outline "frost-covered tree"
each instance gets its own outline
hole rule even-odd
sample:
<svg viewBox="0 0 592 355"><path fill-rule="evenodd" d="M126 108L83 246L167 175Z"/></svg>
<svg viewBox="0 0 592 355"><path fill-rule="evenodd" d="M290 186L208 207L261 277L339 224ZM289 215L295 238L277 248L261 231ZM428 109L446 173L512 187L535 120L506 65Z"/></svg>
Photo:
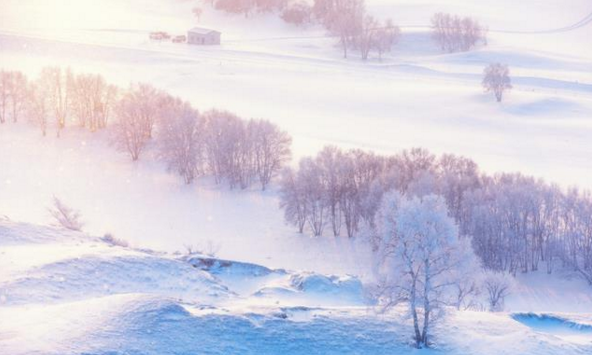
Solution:
<svg viewBox="0 0 592 355"><path fill-rule="evenodd" d="M403 193L405 193L412 182L417 180L419 176L423 175L427 172L433 175L436 168L436 156L425 149L421 148L413 148L409 150L405 150L398 154L387 158L386 166L390 187L394 188Z"/></svg>
<svg viewBox="0 0 592 355"><path fill-rule="evenodd" d="M382 272L380 302L387 308L404 301L408 306L413 323L414 340L417 348L430 346L431 327L439 309L444 303L447 288L452 284L453 271L462 265L469 254L459 241L457 229L453 219L448 216L445 202L442 198L432 195L421 198L402 198L387 194L381 213L383 220L379 233L379 251L376 256L380 258Z"/></svg>
<svg viewBox="0 0 592 355"><path fill-rule="evenodd" d="M310 165L309 168L318 170L317 174L320 178L317 188L324 194L324 204L327 208L328 217L331 224L332 230L334 236L339 236L342 223L342 217L340 209L340 203L344 189L342 166L345 159L342 151L338 148L334 146L327 146L317 155L314 165Z"/></svg>
<svg viewBox="0 0 592 355"><path fill-rule="evenodd" d="M79 126L88 128L92 132L105 128L116 103L117 95L117 89L114 85L107 84L101 75L83 74L71 75L68 85L71 98L71 106L73 115L78 121Z"/></svg>
<svg viewBox="0 0 592 355"><path fill-rule="evenodd" d="M61 201L61 200L54 196L52 203L52 206L48 209L53 218L55 219L58 225L64 228L75 231L81 231L84 225L81 220L81 216L79 212L69 207Z"/></svg>
<svg viewBox="0 0 592 355"><path fill-rule="evenodd" d="M308 214L306 197L304 189L304 184L299 179L302 177L291 168L287 168L282 171L282 176L280 182L280 207L284 212L284 217L286 222L297 227L299 233L303 233L307 220Z"/></svg>
<svg viewBox="0 0 592 355"><path fill-rule="evenodd" d="M500 63L493 63L484 69L484 75L482 83L483 88L487 92L493 92L496 98L497 102L501 102L505 91L512 89L511 81L510 76L510 72L508 66Z"/></svg>
<svg viewBox="0 0 592 355"><path fill-rule="evenodd" d="M155 123L160 112L160 107L156 99L156 94L154 89L148 86L140 85L137 89L132 88L124 94L115 107L116 121L114 128L114 142L119 149L129 154L133 161L138 160L141 153L152 136L152 131Z"/></svg>
<svg viewBox="0 0 592 355"><path fill-rule="evenodd" d="M437 160L437 174L439 178L439 184L440 194L445 197L449 211L461 228L461 235L465 235L466 231L462 229L467 219L465 205L466 194L480 187L480 174L476 163L469 159L448 154L444 154Z"/></svg>
<svg viewBox="0 0 592 355"><path fill-rule="evenodd" d="M49 111L55 120L55 124L57 137L60 137L61 130L65 127L70 111L70 97L67 83L71 74L70 69L64 70L59 67L47 67L42 69L41 73L36 85L43 88L44 93L47 95L47 100L49 107Z"/></svg>
<svg viewBox="0 0 592 355"><path fill-rule="evenodd" d="M48 95L43 86L41 86L30 84L27 91L27 114L29 115L29 119L35 124L39 126L44 137L47 136L48 122L50 111L50 105L48 101Z"/></svg>
<svg viewBox="0 0 592 355"><path fill-rule="evenodd" d="M348 57L348 49L352 47L355 43L356 39L361 33L364 19L364 4L363 0L333 0L331 4L327 6L327 10L323 15L323 21L327 29L333 34L339 38L339 43L342 47L344 59Z"/></svg>
<svg viewBox="0 0 592 355"><path fill-rule="evenodd" d="M11 76L9 72L0 69L0 123L4 123L6 120L6 114L9 102L10 94L10 86Z"/></svg>
<svg viewBox="0 0 592 355"><path fill-rule="evenodd" d="M436 13L432 18L433 39L440 45L441 49L449 52L468 51L480 42L487 44L486 35L486 29L482 26L475 19L468 17L461 18L460 16L443 13Z"/></svg>
<svg viewBox="0 0 592 355"><path fill-rule="evenodd" d="M250 135L246 138L251 140L252 153L255 166L254 165L255 172L261 185L262 190L265 190L270 181L291 158L291 145L292 139L288 133L280 130L278 126L266 120L250 120L248 124L248 128Z"/></svg>
<svg viewBox="0 0 592 355"><path fill-rule="evenodd" d="M204 114L206 125L206 140L205 144L209 170L214 176L217 183L227 180L231 188L245 184L250 176L252 165L245 154L246 136L246 130L244 121L239 117L227 111L211 110Z"/></svg>
<svg viewBox="0 0 592 355"><path fill-rule="evenodd" d="M373 47L378 53L380 59L382 59L383 54L390 52L393 46L397 44L399 40L401 35L401 31L399 27L393 24L392 19L387 19L384 24L377 29L376 28L376 32Z"/></svg>
<svg viewBox="0 0 592 355"><path fill-rule="evenodd" d="M27 95L28 81L26 76L22 72L14 71L10 72L9 91L9 95L10 99L9 101L11 109L10 112L12 116L12 120L16 123L18 119L26 107L27 99Z"/></svg>
<svg viewBox="0 0 592 355"><path fill-rule="evenodd" d="M177 99L168 108L160 121L160 127L158 136L158 140L160 148L160 156L167 164L169 171L175 171L182 176L186 184L190 184L203 169L204 154L203 149L205 137L205 125L203 120L195 109L194 109L187 103Z"/></svg>

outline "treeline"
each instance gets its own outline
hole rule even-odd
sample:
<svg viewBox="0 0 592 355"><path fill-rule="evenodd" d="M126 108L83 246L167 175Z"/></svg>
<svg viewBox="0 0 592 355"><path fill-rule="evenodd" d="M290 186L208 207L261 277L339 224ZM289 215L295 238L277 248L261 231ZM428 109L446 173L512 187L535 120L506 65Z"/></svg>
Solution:
<svg viewBox="0 0 592 355"><path fill-rule="evenodd" d="M391 156L383 156L357 150L343 151L334 147L327 147L314 158L302 158L298 170L286 169L281 182L281 205L287 222L295 226L299 232L308 231L316 236L323 235L327 227L335 237L345 233L349 238L361 234L373 241L376 223L376 215L384 195L392 190L410 198L437 195L444 198L450 215L457 223L461 237L469 238L474 249L486 268L511 273L536 271L542 261L550 274L556 265L572 268L592 283L592 194L571 189L564 193L558 186L520 174L499 174L492 176L480 173L477 165L470 159L447 154L438 157L423 149L414 149Z"/></svg>
<svg viewBox="0 0 592 355"><path fill-rule="evenodd" d="M21 116L26 116L41 129L43 136L47 135L48 129L54 126L57 138L66 126L75 126L94 131L108 129L112 144L136 162L150 144L156 145L158 157L166 163L169 170L177 173L189 184L200 175L212 175L217 183L227 182L231 188L239 187L245 189L257 183L264 189L291 157L291 137L277 126L266 120L256 119L245 120L227 111L213 110L201 113L186 102L146 84L132 84L126 90L108 84L101 75L75 74L70 70L57 67L47 67L42 70L38 78L30 81L23 73L15 71L0 71L0 124L10 120L17 122Z"/></svg>
<svg viewBox="0 0 592 355"><path fill-rule="evenodd" d="M58 67L45 67L36 79L30 81L22 72L0 70L0 124L10 120L16 123L23 115L40 127L43 135L47 135L48 127L53 125L56 129L56 136L60 136L61 131L68 123L95 131L106 127L117 97L118 90L115 86L107 84L101 75L75 74L68 69L64 70Z"/></svg>
<svg viewBox="0 0 592 355"><path fill-rule="evenodd" d="M345 59L350 51L354 50L359 52L362 59L366 60L373 51L381 58L384 53L389 52L398 42L401 35L400 28L389 19L381 22L366 12L364 0L314 0L310 2L299 0L205 0L204 2L218 10L230 13L241 13L247 17L254 13L277 13L285 22L299 26L310 24L322 25L332 35L338 38ZM480 43L487 44L487 29L474 18L439 12L433 15L431 20L432 32L432 37L443 51L451 52L468 51ZM201 14L201 8L196 13Z"/></svg>

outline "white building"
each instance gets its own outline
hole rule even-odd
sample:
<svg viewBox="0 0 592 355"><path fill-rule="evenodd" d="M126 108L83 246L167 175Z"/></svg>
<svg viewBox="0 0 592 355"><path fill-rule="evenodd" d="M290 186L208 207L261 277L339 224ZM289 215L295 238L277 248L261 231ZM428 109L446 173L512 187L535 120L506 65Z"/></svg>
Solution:
<svg viewBox="0 0 592 355"><path fill-rule="evenodd" d="M209 29L196 27L189 30L187 38L187 43L191 44L202 45L219 45L221 42L221 33L217 31Z"/></svg>

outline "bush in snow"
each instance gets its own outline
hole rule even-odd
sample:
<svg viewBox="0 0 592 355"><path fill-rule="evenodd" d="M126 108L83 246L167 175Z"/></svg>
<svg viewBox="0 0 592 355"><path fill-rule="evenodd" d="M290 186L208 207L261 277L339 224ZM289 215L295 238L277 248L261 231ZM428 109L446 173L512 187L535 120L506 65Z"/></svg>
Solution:
<svg viewBox="0 0 592 355"><path fill-rule="evenodd" d="M497 102L501 102L505 91L512 89L511 80L509 74L509 69L507 65L502 64L498 63L495 63L490 65L484 69L484 75L482 85L486 92L493 92L496 98Z"/></svg>
<svg viewBox="0 0 592 355"><path fill-rule="evenodd" d="M110 233L106 233L101 239L108 244L109 244L113 246L118 246L126 248L129 247L129 243L124 240L115 237Z"/></svg>
<svg viewBox="0 0 592 355"><path fill-rule="evenodd" d="M54 196L52 207L48 208L49 211L60 227L75 231L81 231L84 224L80 221L81 216L79 212L71 208L64 204L61 200Z"/></svg>
<svg viewBox="0 0 592 355"><path fill-rule="evenodd" d="M504 310L505 298L510 294L514 280L509 274L490 271L485 274L483 281L483 287L486 293L490 312L499 312Z"/></svg>

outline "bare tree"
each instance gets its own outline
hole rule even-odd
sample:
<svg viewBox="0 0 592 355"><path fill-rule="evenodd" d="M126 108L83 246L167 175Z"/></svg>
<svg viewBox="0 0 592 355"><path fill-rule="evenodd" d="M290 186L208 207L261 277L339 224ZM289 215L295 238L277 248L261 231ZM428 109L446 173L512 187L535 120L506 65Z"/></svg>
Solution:
<svg viewBox="0 0 592 355"><path fill-rule="evenodd" d="M69 70L63 70L59 67L47 67L42 69L37 85L45 87L44 91L47 95L48 102L50 111L55 119L56 131L57 137L60 137L61 130L65 127L69 112L70 102L69 92L67 89L68 78L72 75Z"/></svg>
<svg viewBox="0 0 592 355"><path fill-rule="evenodd" d="M79 212L71 208L64 204L61 200L54 196L53 201L52 207L48 209L52 216L56 221L58 225L64 228L75 231L81 231L84 224L80 221L81 216Z"/></svg>
<svg viewBox="0 0 592 355"><path fill-rule="evenodd" d="M73 114L78 119L79 127L86 127L93 132L106 127L117 97L117 87L107 84L101 75L80 74L71 76L68 85L71 97L70 101Z"/></svg>
<svg viewBox="0 0 592 355"><path fill-rule="evenodd" d="M433 39L440 45L441 49L450 52L467 51L474 47L480 41L485 44L487 43L486 35L487 31L476 20L469 17L462 18L458 16L444 13L436 13L432 18Z"/></svg>
<svg viewBox="0 0 592 355"><path fill-rule="evenodd" d="M31 120L40 127L44 138L47 134L49 111L50 113L50 105L48 101L48 95L44 88L44 87L30 83L27 93L27 112Z"/></svg>
<svg viewBox="0 0 592 355"><path fill-rule="evenodd" d="M308 215L306 197L304 190L305 187L303 182L298 179L302 177L290 168L283 169L280 187L280 208L282 208L284 212L284 217L286 222L297 227L299 233L303 233L307 220Z"/></svg>
<svg viewBox="0 0 592 355"><path fill-rule="evenodd" d="M10 73L2 70L0 72L0 123L4 123L6 120L6 113L10 96L10 87L11 77Z"/></svg>
<svg viewBox="0 0 592 355"><path fill-rule="evenodd" d="M26 77L23 73L16 71L10 73L10 81L9 85L10 97L11 110L12 118L13 122L17 122L20 115L24 110L26 106L27 98L27 92L28 82Z"/></svg>
<svg viewBox="0 0 592 355"><path fill-rule="evenodd" d="M309 23L311 21L312 11L311 7L307 2L299 1L288 5L282 12L281 17L285 22L293 24L298 26Z"/></svg>
<svg viewBox="0 0 592 355"><path fill-rule="evenodd" d="M302 192L305 204L305 210L307 213L307 222L314 236L321 236L325 227L328 208L327 204L326 193L323 188L322 175L321 171L314 159L305 158L300 161L298 175L298 179L302 184Z"/></svg>
<svg viewBox="0 0 592 355"><path fill-rule="evenodd" d="M348 55L348 49L354 45L356 39L359 35L363 26L364 12L364 7L363 0L334 0L324 16L324 23L331 33L339 37L339 42L343 50L343 55L346 59Z"/></svg>
<svg viewBox="0 0 592 355"><path fill-rule="evenodd" d="M340 203L344 189L344 185L342 180L341 167L344 160L344 154L340 149L334 146L327 146L316 156L315 164L308 167L317 169L320 178L318 187L323 193L328 215L334 236L339 236L342 223L342 216L340 208Z"/></svg>
<svg viewBox="0 0 592 355"><path fill-rule="evenodd" d="M512 284L512 280L510 275L504 273L494 272L488 272L483 282L483 286L487 294L490 311L495 312L503 311L505 298L510 294Z"/></svg>
<svg viewBox="0 0 592 355"><path fill-rule="evenodd" d="M177 99L174 105L171 105L169 110L165 112L161 124L158 137L160 145L160 157L166 161L169 170L173 170L179 173L183 177L186 184L190 184L198 174L202 171L203 167L204 123L197 111L193 109L190 105Z"/></svg>
<svg viewBox="0 0 592 355"><path fill-rule="evenodd" d="M129 153L133 161L137 161L145 146L151 137L154 124L157 118L157 115L161 113L152 88L141 85L137 91L133 88L125 94L117 104L115 111L117 119L114 129L115 136L114 137L116 146L121 150Z"/></svg>
<svg viewBox="0 0 592 355"><path fill-rule="evenodd" d="M249 125L252 133L254 161L255 163L255 171L258 176L262 190L265 190L274 175L276 175L284 165L291 157L291 150L290 148L292 140L288 133L280 130L277 126L265 120L250 120Z"/></svg>
<svg viewBox="0 0 592 355"><path fill-rule="evenodd" d="M217 183L221 183L223 179L227 179L231 188L240 184L241 180L241 171L248 169L245 167L240 167L239 163L241 159L241 145L244 140L245 134L245 125L242 119L232 113L225 111L211 110L204 114L207 132L205 145L209 170L214 176Z"/></svg>
<svg viewBox="0 0 592 355"><path fill-rule="evenodd" d="M394 25L391 19L388 19L383 26L377 29L375 34L374 47L378 53L381 60L383 55L383 54L391 51L392 47L399 41L401 35L401 31L399 27Z"/></svg>
<svg viewBox="0 0 592 355"><path fill-rule="evenodd" d="M486 92L493 92L496 98L497 102L501 102L505 91L512 89L511 81L510 76L510 72L508 66L500 63L495 63L490 65L484 69L484 77L482 83L482 85Z"/></svg>

